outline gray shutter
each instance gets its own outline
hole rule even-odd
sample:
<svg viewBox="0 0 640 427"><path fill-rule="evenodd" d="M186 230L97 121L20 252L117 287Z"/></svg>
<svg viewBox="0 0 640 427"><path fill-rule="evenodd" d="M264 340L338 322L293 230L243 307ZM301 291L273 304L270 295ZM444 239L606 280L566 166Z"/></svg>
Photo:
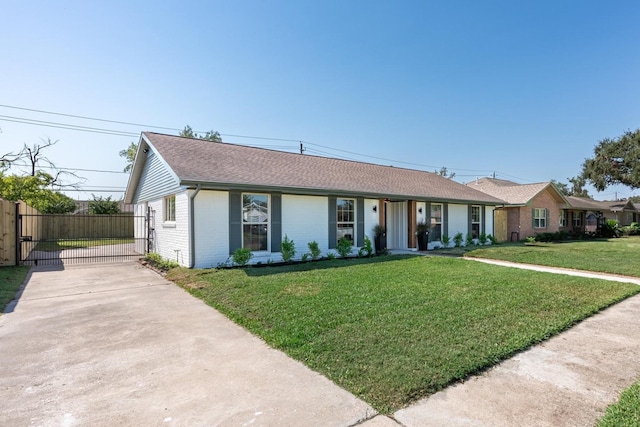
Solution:
<svg viewBox="0 0 640 427"><path fill-rule="evenodd" d="M364 215L364 198L357 198L356 201L356 247L362 247L364 243L364 220L365 222Z"/></svg>
<svg viewBox="0 0 640 427"><path fill-rule="evenodd" d="M550 216L549 209L545 209L545 229L550 227L549 226Z"/></svg>
<svg viewBox="0 0 640 427"><path fill-rule="evenodd" d="M431 203L427 201L425 209L426 209L425 216L425 221L429 228L428 242L432 242L432 235L430 227L431 227Z"/></svg>
<svg viewBox="0 0 640 427"><path fill-rule="evenodd" d="M242 247L242 196L240 192L234 191L229 191L229 253L232 254L238 249Z"/></svg>
<svg viewBox="0 0 640 427"><path fill-rule="evenodd" d="M282 212L281 204L282 195L279 193L271 193L271 207L270 205L271 212L271 252L280 252L281 248L282 232L282 218L281 220Z"/></svg>
<svg viewBox="0 0 640 427"><path fill-rule="evenodd" d="M328 245L329 249L333 249L337 247L337 197L328 197Z"/></svg>
<svg viewBox="0 0 640 427"><path fill-rule="evenodd" d="M532 208L531 212L532 214L532 228L535 229L535 208Z"/></svg>
<svg viewBox="0 0 640 427"><path fill-rule="evenodd" d="M480 233L486 233L486 224L485 226L486 218L486 206L481 206L480 215L481 213L481 219L480 217L481 223L481 228Z"/></svg>
<svg viewBox="0 0 640 427"><path fill-rule="evenodd" d="M472 209L473 211L472 205L468 205L468 219L467 221L468 225L467 236L472 235Z"/></svg>
<svg viewBox="0 0 640 427"><path fill-rule="evenodd" d="M442 211L442 226L441 235L449 235L448 228L448 203L443 203Z"/></svg>

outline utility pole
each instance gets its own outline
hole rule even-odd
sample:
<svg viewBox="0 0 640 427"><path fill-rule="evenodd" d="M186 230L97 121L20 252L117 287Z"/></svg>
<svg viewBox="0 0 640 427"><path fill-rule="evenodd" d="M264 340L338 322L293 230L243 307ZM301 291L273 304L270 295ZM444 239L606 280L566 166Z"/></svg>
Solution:
<svg viewBox="0 0 640 427"><path fill-rule="evenodd" d="M300 154L304 154L302 153L306 150L303 148L303 144L300 140Z"/></svg>

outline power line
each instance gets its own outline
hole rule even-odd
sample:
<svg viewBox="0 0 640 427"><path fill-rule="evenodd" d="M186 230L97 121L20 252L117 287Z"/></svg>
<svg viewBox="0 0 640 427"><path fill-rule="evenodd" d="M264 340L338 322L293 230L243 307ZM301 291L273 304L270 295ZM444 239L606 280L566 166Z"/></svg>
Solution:
<svg viewBox="0 0 640 427"><path fill-rule="evenodd" d="M14 119L0 118L0 120L4 121L20 123L53 128L57 128L69 130L83 131L86 132L104 134L115 136L137 137L139 135L134 133L129 132L125 132L114 130L105 130L105 131L85 129L82 127L71 125L63 124L59 124L52 122L48 122L36 123L39 121L28 119L24 119L16 120ZM44 124L46 123L53 123L51 124Z"/></svg>

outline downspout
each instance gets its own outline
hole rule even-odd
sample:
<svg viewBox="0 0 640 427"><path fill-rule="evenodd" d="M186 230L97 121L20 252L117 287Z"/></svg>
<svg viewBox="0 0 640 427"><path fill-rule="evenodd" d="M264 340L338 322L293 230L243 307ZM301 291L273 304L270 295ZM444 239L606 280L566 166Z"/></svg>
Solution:
<svg viewBox="0 0 640 427"><path fill-rule="evenodd" d="M190 249L189 253L190 257L189 268L193 268L195 264L195 199L203 186L199 183L196 188L194 193L189 197L190 218L189 219L190 245Z"/></svg>

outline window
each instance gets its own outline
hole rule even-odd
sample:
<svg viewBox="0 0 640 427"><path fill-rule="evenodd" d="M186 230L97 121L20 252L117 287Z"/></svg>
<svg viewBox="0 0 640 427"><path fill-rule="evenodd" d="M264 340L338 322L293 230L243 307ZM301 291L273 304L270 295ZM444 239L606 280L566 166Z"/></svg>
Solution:
<svg viewBox="0 0 640 427"><path fill-rule="evenodd" d="M581 213L579 212L572 212L572 223L573 227L579 228L582 226L582 222Z"/></svg>
<svg viewBox="0 0 640 427"><path fill-rule="evenodd" d="M565 210L561 210L559 214L559 226L562 227L566 227L567 225L567 213Z"/></svg>
<svg viewBox="0 0 640 427"><path fill-rule="evenodd" d="M353 245L354 240L355 222L355 200L351 199L337 199L337 237L338 241L344 237L351 241Z"/></svg>
<svg viewBox="0 0 640 427"><path fill-rule="evenodd" d="M264 251L268 250L269 214L269 200L267 195L243 194L242 199L243 206L242 213L243 248L247 248L253 251Z"/></svg>
<svg viewBox="0 0 640 427"><path fill-rule="evenodd" d="M479 237L480 233L481 213L480 206L471 206L471 228L472 236L474 239Z"/></svg>
<svg viewBox="0 0 640 427"><path fill-rule="evenodd" d="M175 194L164 198L164 222L175 222L176 220Z"/></svg>
<svg viewBox="0 0 640 427"><path fill-rule="evenodd" d="M442 236L442 204L431 204L430 221L430 228L431 226L430 235L430 241L440 241Z"/></svg>
<svg viewBox="0 0 640 427"><path fill-rule="evenodd" d="M533 211L533 224L534 228L546 228L546 209L542 208L534 208Z"/></svg>

